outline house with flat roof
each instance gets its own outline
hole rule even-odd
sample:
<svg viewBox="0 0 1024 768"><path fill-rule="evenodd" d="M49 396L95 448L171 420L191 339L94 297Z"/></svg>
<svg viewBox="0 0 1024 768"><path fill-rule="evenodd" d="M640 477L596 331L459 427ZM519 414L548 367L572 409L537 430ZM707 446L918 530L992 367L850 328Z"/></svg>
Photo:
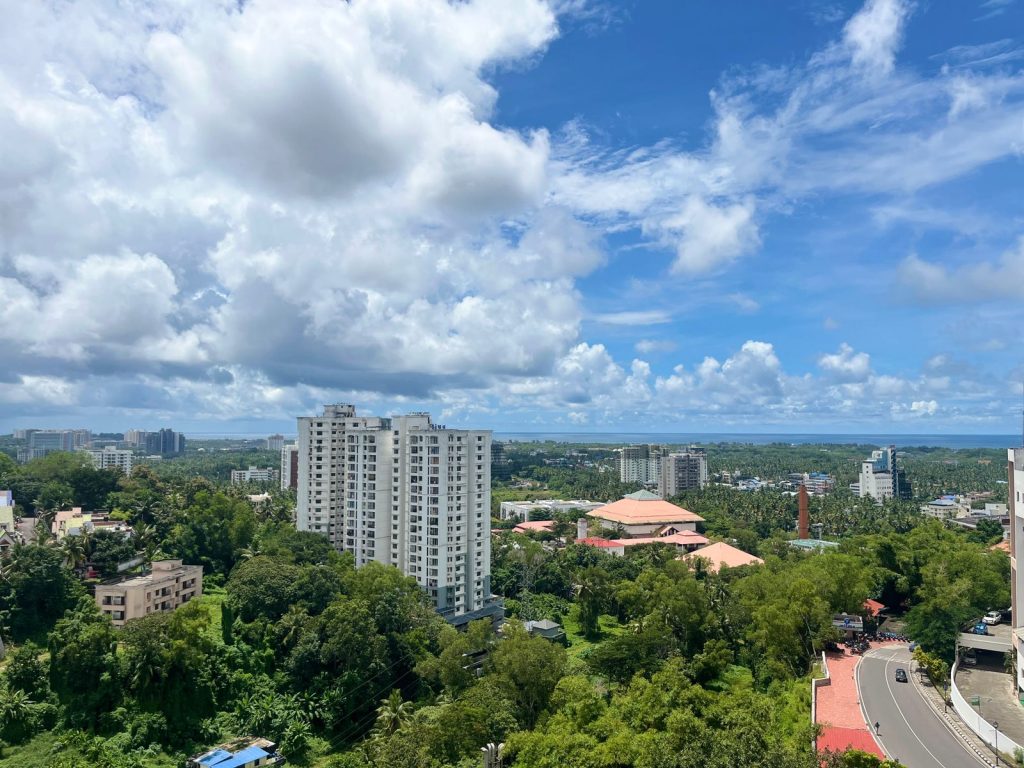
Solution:
<svg viewBox="0 0 1024 768"><path fill-rule="evenodd" d="M181 560L165 560L152 562L149 574L96 586L95 600L102 613L110 618L115 627L121 627L128 621L154 613L169 612L202 594L203 567L198 565L184 565Z"/></svg>
<svg viewBox="0 0 1024 768"><path fill-rule="evenodd" d="M704 523L703 517L662 499L655 494L645 491L638 491L610 504L605 505L587 513L587 517L619 535L630 537L658 536L668 532L670 528L677 532L688 530L696 532L698 523Z"/></svg>
<svg viewBox="0 0 1024 768"><path fill-rule="evenodd" d="M265 766L279 766L286 762L284 757L277 752L277 745L272 741L262 738L245 737L221 745L208 751L189 758L186 764L187 768L255 768Z"/></svg>

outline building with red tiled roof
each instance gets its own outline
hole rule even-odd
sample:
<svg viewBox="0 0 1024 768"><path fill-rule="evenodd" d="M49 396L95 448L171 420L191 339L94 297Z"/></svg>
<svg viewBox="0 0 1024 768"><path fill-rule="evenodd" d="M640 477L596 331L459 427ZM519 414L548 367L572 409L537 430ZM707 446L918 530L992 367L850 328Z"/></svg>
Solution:
<svg viewBox="0 0 1024 768"><path fill-rule="evenodd" d="M864 608L868 615L874 618L878 617L880 613L886 609L886 606L878 601L871 599L867 599L864 603Z"/></svg>
<svg viewBox="0 0 1024 768"><path fill-rule="evenodd" d="M717 572L722 566L733 567L755 564L764 564L762 559L722 542L716 542L682 557L689 559L699 557L709 561L708 569L713 572Z"/></svg>
<svg viewBox="0 0 1024 768"><path fill-rule="evenodd" d="M620 531L628 537L656 536L670 527L676 532L686 530L696 532L697 524L704 522L703 518L692 512L662 499L656 495L646 491L639 491L612 503L586 513L588 517L600 523L603 527Z"/></svg>
<svg viewBox="0 0 1024 768"><path fill-rule="evenodd" d="M621 541L614 540L596 537L588 537L581 539L577 539L575 543L594 547L602 549L613 555L624 556L624 547Z"/></svg>

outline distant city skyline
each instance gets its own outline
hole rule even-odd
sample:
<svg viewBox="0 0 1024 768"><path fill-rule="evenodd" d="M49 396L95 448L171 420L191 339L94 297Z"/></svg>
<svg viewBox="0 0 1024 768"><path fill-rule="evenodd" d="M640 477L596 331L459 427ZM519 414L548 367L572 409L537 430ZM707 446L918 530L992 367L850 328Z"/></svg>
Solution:
<svg viewBox="0 0 1024 768"><path fill-rule="evenodd" d="M1014 434L1020 432L1024 338L1024 1L982 0L940 4L893 0L796 0L790 3L563 0L210 3L196 0L138 8L84 0L68 4L17 3L0 26L0 62L7 106L0 115L0 294L0 432L20 427L172 427L189 434L282 432L323 403L350 402L371 413L431 412L439 422L504 431Z"/></svg>

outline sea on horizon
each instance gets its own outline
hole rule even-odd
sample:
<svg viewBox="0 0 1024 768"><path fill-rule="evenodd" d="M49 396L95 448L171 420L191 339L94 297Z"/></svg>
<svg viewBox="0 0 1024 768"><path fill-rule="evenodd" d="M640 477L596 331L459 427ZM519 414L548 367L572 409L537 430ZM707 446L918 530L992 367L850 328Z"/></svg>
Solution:
<svg viewBox="0 0 1024 768"><path fill-rule="evenodd" d="M557 432L496 432L493 438L500 441L581 443L602 444L691 444L738 443L761 445L777 443L798 445L817 444L842 444L907 447L931 447L955 449L988 448L994 449L1020 447L1022 442L1021 435L901 434L755 433L671 433L601 432L585 433Z"/></svg>

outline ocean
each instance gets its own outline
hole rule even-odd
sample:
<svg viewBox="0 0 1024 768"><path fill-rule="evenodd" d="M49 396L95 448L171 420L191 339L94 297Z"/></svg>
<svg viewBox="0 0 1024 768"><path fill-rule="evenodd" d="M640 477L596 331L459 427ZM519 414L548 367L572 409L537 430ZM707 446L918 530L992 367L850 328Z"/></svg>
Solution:
<svg viewBox="0 0 1024 768"><path fill-rule="evenodd" d="M633 444L642 443L665 444L690 444L741 443L763 445L775 443L790 444L845 444L908 447L935 447L955 449L984 448L1000 449L1021 446L1021 435L904 434L823 434L781 433L641 433L495 432L495 440L531 442L545 441L598 444Z"/></svg>

